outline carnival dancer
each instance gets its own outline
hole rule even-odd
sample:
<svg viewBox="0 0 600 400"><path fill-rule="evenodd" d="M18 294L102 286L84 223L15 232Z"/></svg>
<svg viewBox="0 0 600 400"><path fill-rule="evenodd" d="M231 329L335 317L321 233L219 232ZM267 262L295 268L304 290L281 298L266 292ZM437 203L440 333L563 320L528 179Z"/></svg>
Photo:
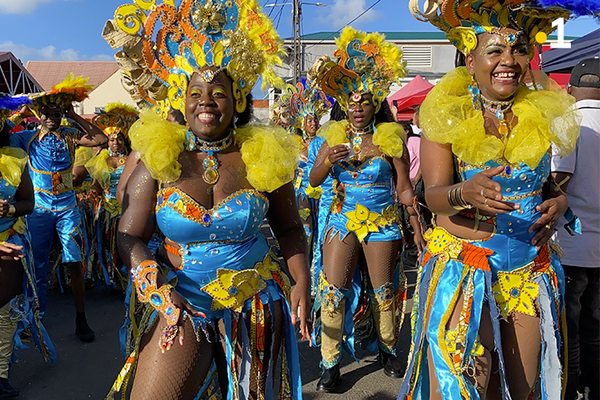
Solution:
<svg viewBox="0 0 600 400"><path fill-rule="evenodd" d="M35 278L29 237L25 224L24 215L32 213L34 205L34 193L32 183L27 171L27 155L21 148L9 147L9 132L14 125L6 119L14 110L31 102L27 97L12 97L0 92L0 266L0 398L5 399L18 397L19 391L13 388L8 381L9 366L13 349L23 348L18 333L29 327L34 341L46 360L56 361L54 347L40 321L39 314L39 301L36 293Z"/></svg>
<svg viewBox="0 0 600 400"><path fill-rule="evenodd" d="M541 90L539 79L528 87L524 82L529 79L528 66L537 40L543 42L553 29L552 22L559 17L569 18L570 12L560 7L543 10L536 3L524 1L475 2L460 0L439 0L425 14L420 13L416 0L411 3L411 10L418 19L428 20L441 29L466 58L466 65L449 72L431 91L420 108L422 170L428 205L435 216L433 229L426 233L427 247L422 259L414 297L412 351L399 399L463 399L496 398L522 400L541 392L541 399L561 399L564 273L557 257L558 249L547 243L559 218L567 208L566 198L558 191L545 189L555 185L550 178L550 147L564 156L573 150L578 134L578 121L573 98L563 92Z"/></svg>
<svg viewBox="0 0 600 400"><path fill-rule="evenodd" d="M116 198L117 187L130 150L128 135L129 129L137 119L138 113L133 107L120 103L108 103L103 112L94 117L92 122L100 128L108 136L108 148L101 151L93 158L86 163L85 167L94 181L93 186L97 186L101 194L100 206L97 210L94 221L95 241L95 256L90 262L93 268L100 272L99 278L108 286L126 289L128 278L119 270L120 264L117 253L116 236L117 224L121 214L121 206Z"/></svg>
<svg viewBox="0 0 600 400"><path fill-rule="evenodd" d="M340 383L339 363L341 358L342 336L350 351L354 356L354 315L359 305L358 296L352 293L352 283L360 249L364 250L369 278L364 277L363 283L370 281L370 285L363 285L368 291L374 322L373 347L379 350L380 360L387 376L400 378L400 366L396 359L396 347L399 329L403 316L405 285L400 285L401 268L398 262L402 237L397 206L392 196L393 186L400 203L409 208L417 242L423 245L418 216L414 207L414 197L408 174L407 154L404 149L404 131L393 120L385 99L391 84L405 74L400 50L378 33L366 34L347 26L337 40L337 64L324 55L309 72L323 92L335 98L348 114L348 120L330 123L322 128L320 134L327 140L320 150L310 174L310 184L317 188L330 173L339 182L324 235L323 248L323 269L314 308L320 309L321 333L321 349L323 373L317 385L317 390L333 391Z"/></svg>
<svg viewBox="0 0 600 400"><path fill-rule="evenodd" d="M62 246L62 262L70 270L71 284L76 311L76 335L83 341L94 341L94 333L88 325L85 315L85 287L82 263L82 245L81 218L73 188L72 171L76 145L91 147L106 143L107 138L98 128L75 113L72 105L72 101L81 101L86 98L91 87L83 77L75 77L70 73L65 80L53 87L51 91L32 96L31 107L41 121L41 129L22 131L11 135L11 144L24 150L28 153L29 168L35 191L35 209L27 218L27 227L30 232L35 263L37 285L40 302L41 314L45 312L48 281L49 254L55 232L57 232ZM74 128L67 128L60 125L63 114L76 122L85 130L85 134ZM26 106L20 113L20 117L27 117L34 114Z"/></svg>
<svg viewBox="0 0 600 400"><path fill-rule="evenodd" d="M98 206L98 196L96 193L96 189L92 191L92 185L93 181L84 165L95 156L96 152L93 148L89 147L79 146L75 152L75 160L73 164L73 186L76 196L81 218L82 233L84 244L84 256L82 262L84 270L84 277L87 282L94 282L93 268L89 268L89 263L90 257L95 251L93 247L95 240L94 223L95 211Z"/></svg>
<svg viewBox="0 0 600 400"><path fill-rule="evenodd" d="M160 113L148 112L129 130L133 148L141 154L141 162L130 177L124 197L123 212L119 226L119 251L131 271L140 302L149 303L135 345L125 366L109 395L123 391L136 364L130 396L135 399L250 398L275 398L278 390L285 397L301 399L298 352L292 324L298 320L303 335L308 337L309 277L305 256L306 240L294 200L293 180L300 142L277 127L247 126L251 116L251 90L261 74L266 82L283 83L274 73L272 67L283 53L282 44L271 22L254 1L220 3L185 0L177 5L167 1L147 11L139 7L135 13L145 14L146 25L132 29L118 11L114 22L141 41L150 72L169 84L167 104L185 112L188 128L163 120ZM259 230L267 214L296 285L290 293L289 283ZM156 224L164 235L168 259L166 270L159 267L145 244L153 233ZM273 388L278 360L282 360L280 388ZM154 22L160 17L164 24L156 31ZM153 37L165 38L155 43ZM168 33L177 30L177 37Z"/></svg>
<svg viewBox="0 0 600 400"><path fill-rule="evenodd" d="M320 120L332 105L330 99L323 93L309 86L305 78L294 86L289 84L284 89L280 99L286 105L285 109L290 113L291 132L302 132L302 145L299 164L296 175L294 184L298 209L300 214L308 241L309 251L309 263L312 259L312 253L318 205L323 189L319 187L315 188L308 183L310 170L308 166L308 158L309 146L315 137L320 125Z"/></svg>

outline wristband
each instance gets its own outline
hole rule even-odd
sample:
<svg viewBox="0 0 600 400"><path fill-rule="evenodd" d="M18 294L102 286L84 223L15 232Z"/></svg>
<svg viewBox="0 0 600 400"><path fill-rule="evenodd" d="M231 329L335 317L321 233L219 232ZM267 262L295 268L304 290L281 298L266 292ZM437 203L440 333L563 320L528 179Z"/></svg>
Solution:
<svg viewBox="0 0 600 400"><path fill-rule="evenodd" d="M176 325L179 319L180 311L171 301L171 293L173 286L169 284L165 284L158 288L156 279L158 274L158 265L153 260L147 260L142 262L139 266L132 270L132 274L139 300L145 303L149 303L166 318L167 325L172 326Z"/></svg>
<svg viewBox="0 0 600 400"><path fill-rule="evenodd" d="M324 161L325 165L329 168L332 168L334 164L330 161L328 157L326 157Z"/></svg>

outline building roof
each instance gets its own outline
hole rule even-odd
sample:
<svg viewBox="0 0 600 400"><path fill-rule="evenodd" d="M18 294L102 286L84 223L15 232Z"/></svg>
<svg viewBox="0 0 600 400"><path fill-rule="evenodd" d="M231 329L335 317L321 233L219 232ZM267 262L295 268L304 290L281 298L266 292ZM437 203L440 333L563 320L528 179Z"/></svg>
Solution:
<svg viewBox="0 0 600 400"><path fill-rule="evenodd" d="M55 85L64 80L70 71L76 76L83 76L89 78L88 84L93 85L95 89L119 69L117 62L111 61L104 62L88 61L79 61L75 62L67 61L28 61L25 68L31 73L43 88L45 91L49 90Z"/></svg>
<svg viewBox="0 0 600 400"><path fill-rule="evenodd" d="M419 40L424 41L447 41L445 33L437 31L439 32L379 32L385 35L386 39L390 41L415 41ZM318 32L301 35L301 41L332 41L339 36L340 32ZM574 36L565 36L564 40L574 40L579 37ZM547 40L555 40L557 39L556 35L551 35ZM292 37L284 39L287 40L292 40Z"/></svg>
<svg viewBox="0 0 600 400"><path fill-rule="evenodd" d="M22 94L41 91L42 86L39 83L25 68L19 60L10 52L0 52L0 69L1 73L0 78L0 92L7 93L11 95Z"/></svg>

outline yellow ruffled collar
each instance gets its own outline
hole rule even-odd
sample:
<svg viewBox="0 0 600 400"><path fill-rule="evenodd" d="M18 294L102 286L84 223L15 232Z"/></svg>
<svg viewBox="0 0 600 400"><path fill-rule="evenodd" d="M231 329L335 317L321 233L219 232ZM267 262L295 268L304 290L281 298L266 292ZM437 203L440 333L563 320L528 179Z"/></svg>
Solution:
<svg viewBox="0 0 600 400"><path fill-rule="evenodd" d="M242 159L246 166L247 181L257 190L263 192L271 192L293 180L300 153L301 141L300 136L287 134L282 128L275 126L246 126L237 128L235 138L235 142L240 148ZM141 118L130 128L130 136L133 149L139 152L142 160L150 172L153 178L163 182L174 182L178 180L181 174L181 166L178 160L179 156L184 149L186 134L185 127L160 119L151 112L142 113Z"/></svg>
<svg viewBox="0 0 600 400"><path fill-rule="evenodd" d="M110 188L111 180L111 173L118 171L107 163L110 156L107 149L103 149L86 163L85 162L85 166L88 172L91 177L98 181L102 188L106 190Z"/></svg>
<svg viewBox="0 0 600 400"><path fill-rule="evenodd" d="M27 155L21 148L7 147L0 148L0 173L5 181L10 185L16 187L20 185L22 173L27 163Z"/></svg>
<svg viewBox="0 0 600 400"><path fill-rule="evenodd" d="M427 96L420 109L420 122L423 133L427 139L438 143L451 144L453 153L461 160L467 163L480 166L491 160L504 159L513 165L522 162L534 169L551 146L561 156L569 155L574 149L579 132L579 114L576 110L574 98L565 92L557 92L546 90L531 90L523 86L517 90L512 110L518 121L509 134L506 143L495 136L486 134L482 112L474 110L468 87L471 81L471 76L465 67L459 67L445 75Z"/></svg>
<svg viewBox="0 0 600 400"><path fill-rule="evenodd" d="M403 128L398 124L394 122L392 123L380 123L375 126L375 130L373 134L373 143L387 156L392 157L401 158L403 154L404 144L406 140L406 134ZM324 137L330 147L349 142L346 133L346 129L348 125L348 120L330 121L321 127L318 135Z"/></svg>

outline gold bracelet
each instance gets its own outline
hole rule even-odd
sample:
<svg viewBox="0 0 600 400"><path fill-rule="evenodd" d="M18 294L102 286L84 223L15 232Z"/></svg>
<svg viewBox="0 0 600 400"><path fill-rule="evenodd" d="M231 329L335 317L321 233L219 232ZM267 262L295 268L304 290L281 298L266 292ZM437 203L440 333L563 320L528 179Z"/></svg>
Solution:
<svg viewBox="0 0 600 400"><path fill-rule="evenodd" d="M473 207L462 198L462 184L460 186L453 188L448 191L448 203L456 210L460 211Z"/></svg>
<svg viewBox="0 0 600 400"><path fill-rule="evenodd" d="M324 161L325 165L329 168L332 168L334 164L330 161L328 157L326 157Z"/></svg>

